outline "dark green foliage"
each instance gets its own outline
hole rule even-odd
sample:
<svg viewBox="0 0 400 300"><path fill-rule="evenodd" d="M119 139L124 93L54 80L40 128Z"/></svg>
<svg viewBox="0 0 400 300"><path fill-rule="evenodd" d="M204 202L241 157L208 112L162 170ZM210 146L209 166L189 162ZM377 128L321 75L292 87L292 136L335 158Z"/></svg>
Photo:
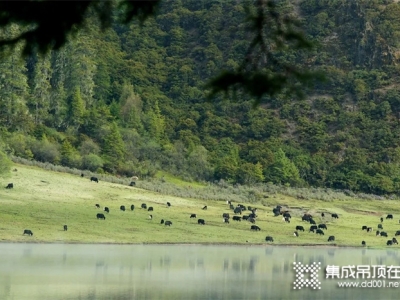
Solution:
<svg viewBox="0 0 400 300"><path fill-rule="evenodd" d="M123 162L124 157L125 153L125 146L117 125L114 121L111 125L109 130L104 139L102 150L103 152L103 156L105 159L109 169L115 172L118 168Z"/></svg>
<svg viewBox="0 0 400 300"><path fill-rule="evenodd" d="M259 105L265 95L270 96L275 96L282 92L290 96L294 95L300 97L304 96L305 85L311 81L317 79L322 79L322 73L312 71L308 71L298 67L295 62L290 60L289 55L294 51L300 51L303 49L310 49L313 45L305 36L299 27L300 23L286 10L285 1L278 2L273 0L269 1L256 1L254 7L247 7L247 19L252 30L252 39L244 57L241 63L233 70L226 70L222 72L205 86L211 89L209 97L213 97L220 92L225 92L227 96L229 91L236 91L241 89L246 93L255 98L255 106ZM302 89L300 87L297 83L301 83Z"/></svg>
<svg viewBox="0 0 400 300"><path fill-rule="evenodd" d="M66 41L69 34L76 33L78 29L83 26L89 9L93 9L101 22L103 28L111 26L112 14L109 13L115 8L118 3L122 9L122 13L121 17L123 22L128 23L135 15L142 23L147 16L153 13L159 1L158 0L148 1L133 1L127 0L119 2L115 1L74 1L70 2L56 1L41 1L37 0L27 2L22 5L18 2L8 1L2 1L0 4L0 26L5 26L14 23L21 25L25 30L18 35L0 40L0 47L7 45L14 45L21 41L25 41L24 54L27 55L32 54L36 49L43 53L51 49L59 49Z"/></svg>
<svg viewBox="0 0 400 300"><path fill-rule="evenodd" d="M11 161L3 151L0 151L0 175L1 177L9 175L11 166L12 166L12 162Z"/></svg>
<svg viewBox="0 0 400 300"><path fill-rule="evenodd" d="M164 0L160 1L104 1L70 2L63 12L71 14L66 16L56 13L67 5L52 1L32 1L23 6L8 1L0 3L0 27L10 21L15 23L0 30L0 46L3 50L0 63L0 125L7 145L13 155L100 172L118 173L123 176L152 176L160 169L187 179L247 184L271 182L284 185L329 187L383 195L399 192L400 184L400 130L399 53L400 19L398 15L400 4L389 1L259 1L251 2L229 1L185 1ZM327 79L310 86L316 70L323 70ZM29 26L44 15L50 19L40 21L37 27ZM212 103L205 98L211 93L215 96ZM140 21L123 24L126 18ZM143 16L154 15L140 24ZM57 20L65 23L59 26L52 26ZM219 91L228 93L224 101ZM49 16L46 8L56 9ZM75 32L74 38L64 40L70 34ZM28 56L21 60L23 49ZM24 40L31 42L24 48Z"/></svg>

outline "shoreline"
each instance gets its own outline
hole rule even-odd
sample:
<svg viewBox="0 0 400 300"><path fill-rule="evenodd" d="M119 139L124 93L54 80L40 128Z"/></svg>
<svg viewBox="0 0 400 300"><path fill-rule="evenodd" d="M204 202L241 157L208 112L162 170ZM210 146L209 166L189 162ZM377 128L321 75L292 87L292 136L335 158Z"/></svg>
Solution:
<svg viewBox="0 0 400 300"><path fill-rule="evenodd" d="M111 242L78 242L70 241L66 242L60 241L49 242L41 241L9 241L1 240L0 244L41 244L45 245L52 244L57 244L59 245L63 244L68 245L115 245L138 246L142 245L151 246L230 246L261 247L259 246L270 247L289 247L294 248L298 247L303 248L345 248L364 249L387 250L392 248L369 247L345 245L329 244L331 245L323 244L283 244L261 243L215 243L203 242L205 243L198 242L194 243L172 242L157 242L133 243Z"/></svg>

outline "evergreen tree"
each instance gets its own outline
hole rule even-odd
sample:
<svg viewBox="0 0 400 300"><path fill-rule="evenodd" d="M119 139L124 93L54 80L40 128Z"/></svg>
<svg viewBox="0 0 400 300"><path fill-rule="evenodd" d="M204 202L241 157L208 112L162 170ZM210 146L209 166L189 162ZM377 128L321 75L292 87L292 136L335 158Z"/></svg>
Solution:
<svg viewBox="0 0 400 300"><path fill-rule="evenodd" d="M61 156L61 164L65 166L71 166L72 158L74 150L73 146L72 146L68 140L64 140L64 141L61 146L60 152Z"/></svg>
<svg viewBox="0 0 400 300"><path fill-rule="evenodd" d="M32 85L32 90L29 103L34 116L34 120L35 124L42 124L48 118L48 114L50 106L51 92L51 88L50 79L52 75L51 72L50 54L46 54L45 56L37 57L33 72Z"/></svg>
<svg viewBox="0 0 400 300"><path fill-rule="evenodd" d="M148 130L150 134L150 136L156 140L157 141L161 141L164 137L165 139L165 120L161 113L161 112L158 105L158 101L156 101L154 105L154 108L150 110L147 114L148 120Z"/></svg>
<svg viewBox="0 0 400 300"><path fill-rule="evenodd" d="M102 149L103 155L108 164L107 165L108 169L115 171L117 170L119 166L123 163L125 154L125 146L121 134L117 125L115 122L112 122L110 128L109 133L105 136L103 145Z"/></svg>
<svg viewBox="0 0 400 300"><path fill-rule="evenodd" d="M96 65L94 60L96 53L92 45L93 40L87 32L82 32L77 40L69 43L66 46L66 64L65 81L64 85L67 91L74 93L77 87L79 87L80 92L83 102L84 108L91 107L94 103L94 86L95 88L94 78L96 71Z"/></svg>
<svg viewBox="0 0 400 300"><path fill-rule="evenodd" d="M295 185L300 183L299 171L295 165L291 160L286 157L286 155L282 149L280 149L274 154L275 158L275 162L268 168L266 176L266 180L269 181L280 184L286 184Z"/></svg>
<svg viewBox="0 0 400 300"><path fill-rule="evenodd" d="M70 124L78 128L83 122L83 118L85 110L84 105L83 99L82 99L79 86L78 88L77 86L74 93L71 97L69 108L69 116Z"/></svg>
<svg viewBox="0 0 400 300"><path fill-rule="evenodd" d="M17 44L14 51L2 52L2 56L0 60L0 68L1 72L0 81L0 124L10 130L26 130L30 120L26 103L29 93L26 72L26 62L21 58L22 44ZM18 26L13 25L2 32L3 36L9 37L14 36L19 30Z"/></svg>
<svg viewBox="0 0 400 300"><path fill-rule="evenodd" d="M66 70L67 66L66 51L64 47L58 51L52 53L52 71L53 69L51 80L52 91L50 96L49 111L49 124L60 130L65 129L68 120L66 119L68 114L68 94L65 88L66 78Z"/></svg>
<svg viewBox="0 0 400 300"><path fill-rule="evenodd" d="M240 165L240 169L237 173L237 178L239 183L244 184L253 184L261 182L264 180L263 169L261 164L259 163L255 164L249 163L244 163Z"/></svg>
<svg viewBox="0 0 400 300"><path fill-rule="evenodd" d="M121 106L121 111L120 113L122 121L125 126L129 128L131 127L136 129L139 132L143 133L144 128L141 120L142 110L143 105L141 97L135 93L132 85L125 82L123 86L119 102Z"/></svg>

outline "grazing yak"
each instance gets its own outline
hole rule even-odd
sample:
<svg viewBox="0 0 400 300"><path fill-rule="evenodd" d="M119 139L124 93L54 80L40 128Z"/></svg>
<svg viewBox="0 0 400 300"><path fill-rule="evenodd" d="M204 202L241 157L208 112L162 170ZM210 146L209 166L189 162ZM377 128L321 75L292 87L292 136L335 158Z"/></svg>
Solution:
<svg viewBox="0 0 400 300"><path fill-rule="evenodd" d="M254 213L252 213L248 215L250 219L251 218L257 218L258 216Z"/></svg>
<svg viewBox="0 0 400 300"><path fill-rule="evenodd" d="M135 186L136 184L136 183L132 181L133 182L130 182L129 186Z"/></svg>
<svg viewBox="0 0 400 300"><path fill-rule="evenodd" d="M372 227L368 227L367 230L367 232L372 232L373 228L372 230Z"/></svg>
<svg viewBox="0 0 400 300"><path fill-rule="evenodd" d="M333 241L335 241L335 236L329 236L328 241L328 242Z"/></svg>
<svg viewBox="0 0 400 300"><path fill-rule="evenodd" d="M225 221L223 222L229 224L229 218L224 218L223 220Z"/></svg>
<svg viewBox="0 0 400 300"><path fill-rule="evenodd" d="M161 220L160 224L164 224L164 219L161 219Z"/></svg>
<svg viewBox="0 0 400 300"><path fill-rule="evenodd" d="M67 229L67 225L64 225L63 227L65 232L66 230L67 232L68 227Z"/></svg>
<svg viewBox="0 0 400 300"><path fill-rule="evenodd" d="M380 220L381 224L383 221L383 217L381 217Z"/></svg>
<svg viewBox="0 0 400 300"><path fill-rule="evenodd" d="M268 237L267 235L265 240L268 242L274 242L273 237L269 236Z"/></svg>
<svg viewBox="0 0 400 300"><path fill-rule="evenodd" d="M207 210L207 206L205 206L201 209L206 210Z"/></svg>
<svg viewBox="0 0 400 300"><path fill-rule="evenodd" d="M230 218L229 213L224 213L223 212L222 217L225 218L229 219Z"/></svg>
<svg viewBox="0 0 400 300"><path fill-rule="evenodd" d="M13 183L9 183L6 187L6 189L12 189L13 187Z"/></svg>
<svg viewBox="0 0 400 300"><path fill-rule="evenodd" d="M388 214L386 218L387 219L393 219L393 215L392 214Z"/></svg>
<svg viewBox="0 0 400 300"><path fill-rule="evenodd" d="M241 211L245 211L246 209L246 207L244 205L240 204L237 205L243 210Z"/></svg>
<svg viewBox="0 0 400 300"><path fill-rule="evenodd" d="M327 228L326 224L320 224L319 223L318 228L327 230Z"/></svg>
<svg viewBox="0 0 400 300"><path fill-rule="evenodd" d="M169 202L167 202L167 206L170 207L171 205L171 203Z"/></svg>
<svg viewBox="0 0 400 300"><path fill-rule="evenodd" d="M299 235L297 231L295 231L294 234L295 237L298 237Z"/></svg>
<svg viewBox="0 0 400 300"><path fill-rule="evenodd" d="M398 230L397 232L396 230L395 236L396 236L400 235L400 230Z"/></svg>
<svg viewBox="0 0 400 300"><path fill-rule="evenodd" d="M260 231L261 230L259 226L255 225L251 225L251 229L250 227L251 230Z"/></svg>
<svg viewBox="0 0 400 300"><path fill-rule="evenodd" d="M296 231L299 230L299 231L303 231L304 233L304 227L302 226L296 226Z"/></svg>
<svg viewBox="0 0 400 300"><path fill-rule="evenodd" d="M393 245L393 244L392 240L388 240L387 242L387 246L389 246Z"/></svg>
<svg viewBox="0 0 400 300"><path fill-rule="evenodd" d="M367 226L365 225L363 225L362 228L362 230L367 230Z"/></svg>
<svg viewBox="0 0 400 300"><path fill-rule="evenodd" d="M141 206L142 209L147 209L147 205L144 203L142 203Z"/></svg>
<svg viewBox="0 0 400 300"><path fill-rule="evenodd" d="M97 208L100 208L100 205L99 204L95 204L96 209Z"/></svg>
<svg viewBox="0 0 400 300"><path fill-rule="evenodd" d="M149 211L153 211L153 207L149 207L148 210Z"/></svg>
<svg viewBox="0 0 400 300"><path fill-rule="evenodd" d="M321 216L322 217L326 216L325 215L322 211Z"/></svg>
<svg viewBox="0 0 400 300"><path fill-rule="evenodd" d="M132 203L131 207L131 211L133 211L135 207Z"/></svg>
<svg viewBox="0 0 400 300"><path fill-rule="evenodd" d="M236 221L241 221L241 217L237 216L233 216L233 220Z"/></svg>
<svg viewBox="0 0 400 300"><path fill-rule="evenodd" d="M394 236L392 239L393 244L398 244L398 242L396 238Z"/></svg>
<svg viewBox="0 0 400 300"><path fill-rule="evenodd" d="M383 228L382 224L378 224L377 228L380 229L384 230L383 229Z"/></svg>
<svg viewBox="0 0 400 300"><path fill-rule="evenodd" d="M99 213L96 215L97 219L101 219L105 220L107 218L103 215L105 214Z"/></svg>
<svg viewBox="0 0 400 300"><path fill-rule="evenodd" d="M312 224L316 225L316 223L313 219L309 219L309 223Z"/></svg>
<svg viewBox="0 0 400 300"><path fill-rule="evenodd" d="M170 221L165 221L165 226L171 226L172 224L172 222Z"/></svg>
<svg viewBox="0 0 400 300"><path fill-rule="evenodd" d="M316 232L316 234L324 235L324 234L323 230L319 229L317 229Z"/></svg>
<svg viewBox="0 0 400 300"><path fill-rule="evenodd" d="M275 208L272 210L274 214L274 216L279 216L280 214L280 209L276 208Z"/></svg>
<svg viewBox="0 0 400 300"><path fill-rule="evenodd" d="M196 218L197 217L196 214L192 214L191 213L190 218Z"/></svg>
<svg viewBox="0 0 400 300"><path fill-rule="evenodd" d="M98 183L99 182L97 177L93 177L93 175L90 179L90 181L94 181Z"/></svg>
<svg viewBox="0 0 400 300"><path fill-rule="evenodd" d="M85 174L81 173L81 177L84 177L84 175Z"/></svg>
<svg viewBox="0 0 400 300"><path fill-rule="evenodd" d="M123 211L125 211L125 206L121 205L123 206L120 206L120 210Z"/></svg>
<svg viewBox="0 0 400 300"><path fill-rule="evenodd" d="M149 215L149 219L152 220L153 216L151 215Z"/></svg>
<svg viewBox="0 0 400 300"><path fill-rule="evenodd" d="M254 218L250 218L250 216L247 220L252 223L255 224L255 219Z"/></svg>
<svg viewBox="0 0 400 300"><path fill-rule="evenodd" d="M388 237L387 233L382 231L381 233L380 231L380 236L383 236Z"/></svg>
<svg viewBox="0 0 400 300"><path fill-rule="evenodd" d="M23 235L27 234L28 235L33 236L33 232L31 230L27 229L25 229L23 233Z"/></svg>
<svg viewBox="0 0 400 300"><path fill-rule="evenodd" d="M361 244L363 245L361 246L366 246L366 242L364 241L363 240Z"/></svg>
<svg viewBox="0 0 400 300"><path fill-rule="evenodd" d="M242 214L242 208L238 206L234 209L234 213L237 214Z"/></svg>
<svg viewBox="0 0 400 300"><path fill-rule="evenodd" d="M338 219L339 218L338 214L334 213L330 214L332 215L332 218L334 218Z"/></svg>
<svg viewBox="0 0 400 300"><path fill-rule="evenodd" d="M109 213L109 208L108 207L104 207L104 211L108 213Z"/></svg>
<svg viewBox="0 0 400 300"><path fill-rule="evenodd" d="M380 235L380 231L377 230L376 232L376 236Z"/></svg>
<svg viewBox="0 0 400 300"><path fill-rule="evenodd" d="M205 220L203 219L198 219L198 224L203 225L205 225Z"/></svg>
<svg viewBox="0 0 400 300"><path fill-rule="evenodd" d="M318 229L319 228L315 225L311 225L313 226L310 226L309 232L315 232L313 231Z"/></svg>

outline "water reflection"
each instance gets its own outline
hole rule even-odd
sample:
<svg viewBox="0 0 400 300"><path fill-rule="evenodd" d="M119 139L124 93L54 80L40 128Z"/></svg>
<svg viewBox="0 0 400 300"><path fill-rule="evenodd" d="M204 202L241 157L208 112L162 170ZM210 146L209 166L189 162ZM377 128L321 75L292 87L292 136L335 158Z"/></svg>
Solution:
<svg viewBox="0 0 400 300"><path fill-rule="evenodd" d="M1 244L2 252L0 259L0 300L71 299L232 299L293 299L297 298L318 299L344 299L348 298L383 299L390 298L393 289L338 288L337 284L338 280L326 279L325 268L329 265L343 266L354 265L400 265L398 253L394 250L315 248L261 246L255 247L207 246L178 246L76 245ZM294 290L293 283L296 279L296 273L293 268L293 261L305 264L320 262L322 267L319 277L322 286L321 290L316 291L309 288ZM311 278L309 273L304 278Z"/></svg>

